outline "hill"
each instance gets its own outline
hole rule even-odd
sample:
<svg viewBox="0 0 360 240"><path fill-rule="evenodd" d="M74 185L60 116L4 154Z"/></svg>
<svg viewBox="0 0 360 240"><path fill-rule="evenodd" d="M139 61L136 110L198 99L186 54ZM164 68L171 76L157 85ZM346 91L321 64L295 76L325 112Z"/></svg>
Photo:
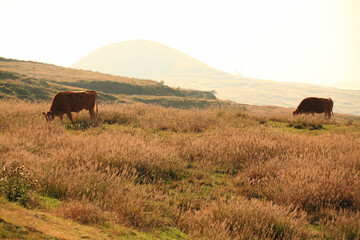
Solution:
<svg viewBox="0 0 360 240"><path fill-rule="evenodd" d="M122 77L90 71L85 71L36 62L15 60L10 59L0 58L0 98L5 98L31 100L51 100L54 94L59 91L92 89L98 91L100 101L111 102L137 102L150 103L181 108L204 107L226 105L230 105L229 102L218 100L211 91L202 91L168 87L160 82L149 80Z"/></svg>
<svg viewBox="0 0 360 240"><path fill-rule="evenodd" d="M240 103L260 105L275 105L295 108L303 98L311 96L324 97L331 97L334 101L334 109L336 112L360 115L360 90L345 90L317 85L274 81L240 77L235 76L215 69L181 52L166 46L151 41L139 40L133 40L131 41L121 42L109 45L99 49L91 53L72 65L75 68L97 71L122 76L136 77L157 80L163 80L166 84L170 86L203 90L207 91L216 90L218 98L234 101Z"/></svg>
<svg viewBox="0 0 360 240"><path fill-rule="evenodd" d="M215 76L222 77L228 77L232 75L217 70L179 51L158 43L152 41L140 40L131 40L112 44L101 48L86 56L75 63L71 67L79 69L91 70L111 74L122 76L141 78L156 80L161 80L184 79L182 80L201 78L205 77L210 78ZM176 86L175 82L171 82L171 86ZM183 84L180 80L179 85Z"/></svg>

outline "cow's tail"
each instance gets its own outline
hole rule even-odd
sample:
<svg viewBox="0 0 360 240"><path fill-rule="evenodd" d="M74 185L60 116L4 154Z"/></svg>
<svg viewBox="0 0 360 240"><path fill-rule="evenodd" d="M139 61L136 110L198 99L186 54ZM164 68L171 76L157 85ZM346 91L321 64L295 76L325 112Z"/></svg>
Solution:
<svg viewBox="0 0 360 240"><path fill-rule="evenodd" d="M331 103L331 114L330 112L331 116L335 116L334 115L332 108L333 110L333 104L334 106L333 100L330 98L328 98Z"/></svg>
<svg viewBox="0 0 360 240"><path fill-rule="evenodd" d="M95 94L95 98L96 110L96 118L98 114L98 99L97 94Z"/></svg>

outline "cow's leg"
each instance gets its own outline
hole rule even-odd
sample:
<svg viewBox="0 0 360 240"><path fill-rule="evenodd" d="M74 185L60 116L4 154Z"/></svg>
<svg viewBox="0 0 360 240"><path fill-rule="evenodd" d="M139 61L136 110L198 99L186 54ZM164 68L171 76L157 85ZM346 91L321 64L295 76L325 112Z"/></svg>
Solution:
<svg viewBox="0 0 360 240"><path fill-rule="evenodd" d="M325 116L330 122L331 117L331 113L329 112L325 112Z"/></svg>
<svg viewBox="0 0 360 240"><path fill-rule="evenodd" d="M67 114L73 125L75 125L73 121L71 112L69 112L71 111L67 112Z"/></svg>
<svg viewBox="0 0 360 240"><path fill-rule="evenodd" d="M94 120L96 117L94 111L94 109L89 109L89 112L92 120Z"/></svg>

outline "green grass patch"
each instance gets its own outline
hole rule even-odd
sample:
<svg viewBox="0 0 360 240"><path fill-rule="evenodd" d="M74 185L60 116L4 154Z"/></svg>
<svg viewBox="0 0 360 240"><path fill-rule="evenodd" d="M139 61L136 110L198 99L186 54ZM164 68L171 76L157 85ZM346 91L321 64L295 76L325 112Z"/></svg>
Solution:
<svg viewBox="0 0 360 240"><path fill-rule="evenodd" d="M59 206L60 202L60 200L53 198L43 196L39 196L39 207L43 209L50 210L50 211L54 210Z"/></svg>
<svg viewBox="0 0 360 240"><path fill-rule="evenodd" d="M163 231L159 233L159 239L165 239L163 240L170 239L186 239L186 234L179 230L180 229L174 228L168 227L170 228L167 228Z"/></svg>
<svg viewBox="0 0 360 240"><path fill-rule="evenodd" d="M58 238L49 236L33 229L34 228L23 227L11 224L6 222L2 219L0 217L0 239L50 239L60 239Z"/></svg>
<svg viewBox="0 0 360 240"><path fill-rule="evenodd" d="M74 122L74 125L70 122L66 124L65 128L68 130L79 130L84 131L88 129L88 127L89 129L91 125L88 121L80 120L82 121L78 121Z"/></svg>
<svg viewBox="0 0 360 240"><path fill-rule="evenodd" d="M65 129L68 130L78 130L85 131L91 128L93 128L99 126L99 123L86 118L82 118L74 120L74 125L69 121L70 122L66 122Z"/></svg>
<svg viewBox="0 0 360 240"><path fill-rule="evenodd" d="M139 240L166 240L187 239L187 235L183 232L176 228L172 227L160 228L152 230L154 231L148 232L144 232L138 231L133 229L118 225L111 225L109 224L102 229L105 233L104 235L110 239L116 239Z"/></svg>
<svg viewBox="0 0 360 240"><path fill-rule="evenodd" d="M319 124L303 122L286 122L272 121L268 121L266 124L273 127L274 128L280 129L280 130L292 133L304 133L317 134L321 134L329 132L336 130L340 131L344 131L348 130L348 128L343 126L339 126L335 124Z"/></svg>

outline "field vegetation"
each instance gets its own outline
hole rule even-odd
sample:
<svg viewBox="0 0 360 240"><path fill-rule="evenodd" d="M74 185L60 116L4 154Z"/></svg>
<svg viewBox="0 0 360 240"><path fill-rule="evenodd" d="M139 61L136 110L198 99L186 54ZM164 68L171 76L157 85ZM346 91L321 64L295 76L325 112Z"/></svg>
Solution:
<svg viewBox="0 0 360 240"><path fill-rule="evenodd" d="M271 114L234 108L180 109L141 104L100 104L98 119L92 122L87 112L74 114L75 126L66 118L62 124L58 119L48 124L40 113L50 108L48 102L34 103L0 100L0 166L19 171L26 169L29 173L29 183L20 177L28 197L19 203L33 211L41 211L44 216L37 221L64 219L99 230L88 233L88 238L99 239L99 231L103 233L104 239L307 239L360 239L360 123L357 118L337 117L329 122L318 116L301 116L295 118L289 114ZM0 235L21 234L10 231L14 214L6 214L9 209L18 209L8 203L12 199L6 198L5 170L0 187L3 196L0 202ZM35 231L30 234L47 234L43 237L56 236L68 237L44 230L36 221L24 224ZM18 216L18 225L22 218Z"/></svg>

